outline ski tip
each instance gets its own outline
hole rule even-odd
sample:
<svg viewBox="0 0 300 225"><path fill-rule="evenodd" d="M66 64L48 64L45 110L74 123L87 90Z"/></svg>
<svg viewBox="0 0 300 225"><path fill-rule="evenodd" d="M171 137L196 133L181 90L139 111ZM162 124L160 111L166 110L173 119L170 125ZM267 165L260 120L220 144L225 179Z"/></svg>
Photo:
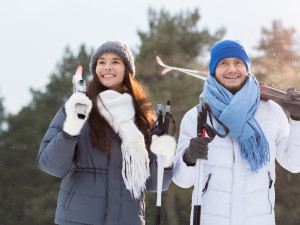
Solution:
<svg viewBox="0 0 300 225"><path fill-rule="evenodd" d="M81 75L82 73L82 67L80 64L77 68L75 75Z"/></svg>
<svg viewBox="0 0 300 225"><path fill-rule="evenodd" d="M273 88L270 87L260 83L260 85L259 83L260 89L264 90L269 92L278 94L284 97L286 96L286 92L284 92L280 90Z"/></svg>
<svg viewBox="0 0 300 225"><path fill-rule="evenodd" d="M156 55L156 60L159 65L163 66L164 64L158 55L157 57Z"/></svg>
<svg viewBox="0 0 300 225"><path fill-rule="evenodd" d="M196 72L200 75L203 75L208 76L209 74L209 72L203 71L198 71Z"/></svg>
<svg viewBox="0 0 300 225"><path fill-rule="evenodd" d="M170 68L166 68L160 73L163 75L164 75L173 69Z"/></svg>

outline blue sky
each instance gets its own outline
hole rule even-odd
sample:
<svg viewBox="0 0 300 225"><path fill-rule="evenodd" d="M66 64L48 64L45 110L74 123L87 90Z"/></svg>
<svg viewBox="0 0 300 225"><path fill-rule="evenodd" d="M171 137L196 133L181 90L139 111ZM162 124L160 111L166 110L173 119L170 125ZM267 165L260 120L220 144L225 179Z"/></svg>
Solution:
<svg viewBox="0 0 300 225"><path fill-rule="evenodd" d="M158 11L162 8L173 14L183 11L199 9L201 17L199 25L199 29L207 27L212 33L223 26L227 31L225 38L238 39L245 43L250 53L255 53L253 48L261 37L261 27L270 28L272 20L282 20L284 27L294 27L299 37L300 29L300 0L254 0L250 1L236 0L132 0L125 1L121 0L108 1L98 0L14 0L6 1L0 0L0 64L1 68L0 79L0 96L4 98L4 104L7 113L16 113L31 101L30 88L43 89L49 81L49 76L55 69L57 63L61 60L64 50L68 44L73 51L77 51L79 46L84 43L88 47L95 48L106 40L121 40L128 44L132 50L136 50L140 43L137 33L138 30L148 31L148 10L150 6Z"/></svg>

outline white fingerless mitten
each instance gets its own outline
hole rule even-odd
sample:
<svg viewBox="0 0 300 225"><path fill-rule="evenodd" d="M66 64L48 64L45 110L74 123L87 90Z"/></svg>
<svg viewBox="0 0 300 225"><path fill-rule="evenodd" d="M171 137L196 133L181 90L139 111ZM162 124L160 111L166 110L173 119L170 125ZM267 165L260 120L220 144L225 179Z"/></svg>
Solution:
<svg viewBox="0 0 300 225"><path fill-rule="evenodd" d="M67 133L72 136L75 136L79 134L81 129L85 123L87 119L92 107L92 103L90 99L85 95L81 93L74 93L68 100L65 104L66 119L64 123L63 130ZM83 119L78 118L78 116L76 110L76 104L82 104L87 106L86 113L86 117Z"/></svg>
<svg viewBox="0 0 300 225"><path fill-rule="evenodd" d="M165 158L164 166L165 168L170 167L173 165L176 148L176 142L175 138L169 135L164 135L160 136L154 135L152 137L152 142L150 146L150 150L155 154L164 156Z"/></svg>

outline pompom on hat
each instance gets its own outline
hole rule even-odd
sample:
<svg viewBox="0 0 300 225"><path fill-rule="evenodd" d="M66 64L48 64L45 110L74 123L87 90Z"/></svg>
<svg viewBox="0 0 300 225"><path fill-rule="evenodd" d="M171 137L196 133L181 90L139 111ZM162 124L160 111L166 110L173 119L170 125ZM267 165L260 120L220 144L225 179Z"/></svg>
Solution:
<svg viewBox="0 0 300 225"><path fill-rule="evenodd" d="M219 62L224 59L229 57L238 58L243 61L246 67L248 72L250 72L250 60L245 47L240 41L236 40L224 40L213 44L215 45L211 48L210 55L210 60L209 67L210 73L213 77L214 76L215 70Z"/></svg>
<svg viewBox="0 0 300 225"><path fill-rule="evenodd" d="M95 76L96 74L95 69L96 71L96 66L99 56L100 56L105 53L115 53L119 55L123 60L129 69L129 71L132 75L134 78L135 72L134 57L127 45L119 41L107 41L98 47L93 54L91 58L90 65L90 72Z"/></svg>

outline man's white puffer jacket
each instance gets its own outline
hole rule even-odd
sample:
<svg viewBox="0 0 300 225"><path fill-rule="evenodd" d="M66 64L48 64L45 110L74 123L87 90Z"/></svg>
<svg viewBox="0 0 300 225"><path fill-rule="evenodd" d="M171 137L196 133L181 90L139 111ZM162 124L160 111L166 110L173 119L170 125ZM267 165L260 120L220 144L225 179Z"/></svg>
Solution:
<svg viewBox="0 0 300 225"><path fill-rule="evenodd" d="M255 118L264 132L269 143L270 155L270 162L256 173L251 173L249 163L241 158L239 147L237 139L228 136L224 138L216 137L209 145L208 160L204 162L202 187L202 191L207 184L207 186L203 192L201 214L201 225L275 225L274 207L275 199L274 185L275 179L275 158L283 167L291 172L296 173L300 172L300 121L295 121L290 119L290 125L285 114L278 104L272 101L261 101L259 106L255 114ZM185 150L188 146L191 138L196 137L197 123L197 109L195 107L186 113L181 123L179 140L175 159L173 180L179 187L188 188L195 184L196 166L187 166L183 161L183 155ZM193 203L194 201L194 192L193 194Z"/></svg>

